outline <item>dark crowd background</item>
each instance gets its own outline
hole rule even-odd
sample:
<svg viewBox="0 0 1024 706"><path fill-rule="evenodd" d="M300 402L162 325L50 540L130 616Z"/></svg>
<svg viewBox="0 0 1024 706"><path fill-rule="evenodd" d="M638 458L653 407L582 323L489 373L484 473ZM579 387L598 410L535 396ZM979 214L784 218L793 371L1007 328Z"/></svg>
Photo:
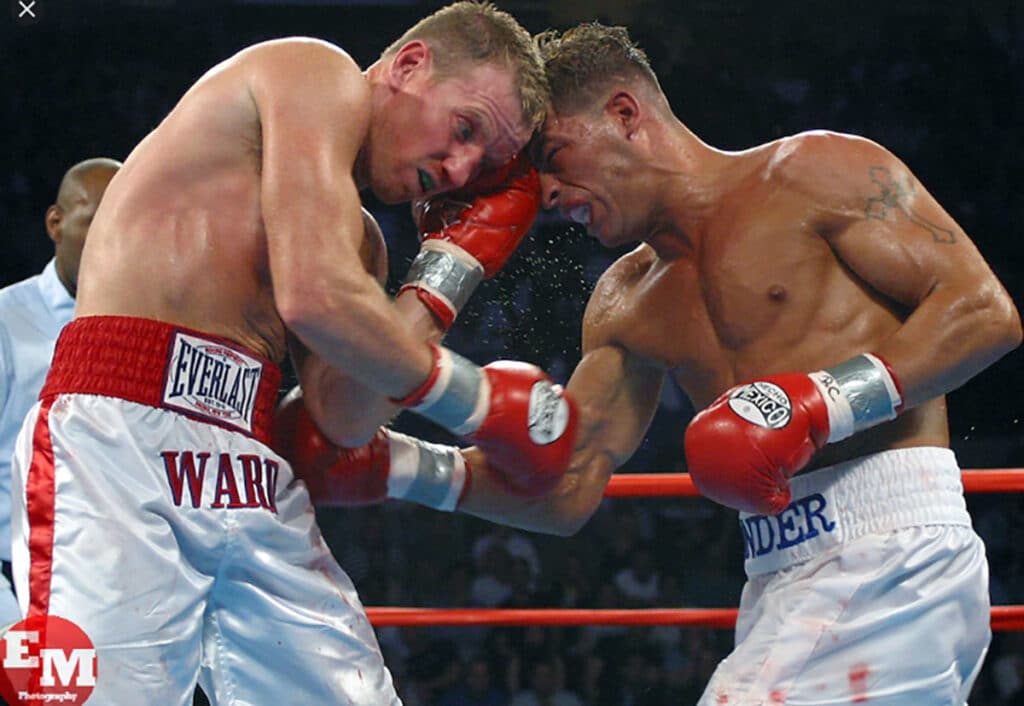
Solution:
<svg viewBox="0 0 1024 706"><path fill-rule="evenodd" d="M533 32L592 19L627 25L648 54L678 115L705 140L722 149L740 149L802 130L822 128L861 134L884 144L901 157L970 234L1024 311L1024 240L1021 236L1024 92L1024 5L1016 0L905 0L895 3L712 0L631 2L510 0L499 2ZM249 0L222 2L195 0L36 0L37 20L19 16L19 3L4 1L11 13L0 18L0 223L4 240L0 286L39 272L53 252L42 222L65 168L93 155L124 159L206 69L254 41L296 34L317 36L341 45L366 67L407 26L442 3L409 1ZM699 498L682 499L608 500L577 537L559 538L516 532L470 518L397 503L365 509L320 512L323 533L368 605L584 607L735 607L742 583L742 548L735 515ZM531 705L676 706L695 703L715 665L731 648L731 631L687 628L594 626L565 628L380 628L381 645L407 706ZM500 357L534 361L564 381L580 357L580 318L595 279L620 252L604 252L577 229L544 214L506 272L480 288L447 343L481 363ZM954 447L964 468L1014 467L1024 463L1020 416L1024 413L1024 355L1018 350L948 397ZM1021 495L970 495L969 504L991 560L993 603L1024 603L1024 554L1016 548L1024 524ZM682 472L681 437L693 410L679 391L668 386L650 434L623 472ZM1024 704L1024 633L997 633L971 702L978 706ZM370 202L391 246L391 286L403 276L418 246L407 210ZM402 417L400 428L441 440L439 431Z"/></svg>

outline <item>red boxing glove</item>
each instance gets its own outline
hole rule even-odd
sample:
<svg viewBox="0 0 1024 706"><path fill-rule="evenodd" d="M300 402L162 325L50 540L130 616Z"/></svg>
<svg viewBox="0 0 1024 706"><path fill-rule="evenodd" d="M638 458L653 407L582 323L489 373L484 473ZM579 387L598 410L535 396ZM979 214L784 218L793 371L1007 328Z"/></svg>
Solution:
<svg viewBox="0 0 1024 706"><path fill-rule="evenodd" d="M339 446L330 441L318 428L307 410L301 394L289 394L280 404L275 415L272 431L272 447L289 462L295 477L304 481L314 504L357 506L380 503L387 498L387 483L390 466L388 439L383 429L379 430L368 444L354 449Z"/></svg>
<svg viewBox="0 0 1024 706"><path fill-rule="evenodd" d="M540 369L530 364L512 361L499 361L483 367L491 388L489 409L478 429L465 437L484 450L490 465L501 472L503 478L514 491L530 496L542 495L555 487L567 470L572 456L578 418L573 400Z"/></svg>
<svg viewBox="0 0 1024 706"><path fill-rule="evenodd" d="M406 406L476 444L485 452L490 466L502 474L512 490L525 495L540 495L552 489L566 472L572 455L577 423L577 413L573 401L538 368L530 364L510 361L499 361L482 368L447 349L434 346L435 364L427 380L415 391L396 403Z"/></svg>
<svg viewBox="0 0 1024 706"><path fill-rule="evenodd" d="M787 374L770 377L730 389L691 421L685 435L685 448L688 470L695 485L701 494L719 503L742 511L763 514L778 514L790 503L789 478L808 463L813 454L826 443L828 436L828 413L824 402L812 380L805 374Z"/></svg>
<svg viewBox="0 0 1024 706"><path fill-rule="evenodd" d="M422 243L420 252L414 260L402 289L415 289L420 299L437 317L445 329L449 328L480 282L495 275L504 265L527 233L540 207L540 189L539 176L525 155L520 153L503 166L485 174L461 190L449 193L415 204L414 209Z"/></svg>
<svg viewBox="0 0 1024 706"><path fill-rule="evenodd" d="M762 514L779 514L792 500L787 480L810 462L814 453L828 443L839 441L859 431L894 418L902 407L902 392L890 368L882 359L870 354L863 354L828 369L809 374L793 373L770 376L730 389L692 420L685 434L685 450L689 472L698 490L710 499L741 511Z"/></svg>
<svg viewBox="0 0 1024 706"><path fill-rule="evenodd" d="M312 501L315 505L359 506L379 503L388 498L404 499L445 511L454 510L469 487L470 470L457 448L429 443L381 428L367 444L356 449L335 445L319 430L305 406L301 394L288 394L278 407L273 424L273 446L291 465L295 477L305 482Z"/></svg>

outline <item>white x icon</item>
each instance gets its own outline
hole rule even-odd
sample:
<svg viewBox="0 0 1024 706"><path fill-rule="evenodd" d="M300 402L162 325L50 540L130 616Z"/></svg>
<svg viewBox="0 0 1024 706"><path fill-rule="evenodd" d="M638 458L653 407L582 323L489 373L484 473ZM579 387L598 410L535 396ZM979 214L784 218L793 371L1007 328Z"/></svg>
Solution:
<svg viewBox="0 0 1024 706"><path fill-rule="evenodd" d="M26 4L26 3L21 0L18 3L21 8L21 10L18 16L19 19L23 17L27 14L30 18L35 18L36 16L32 9L36 4L36 0L32 0Z"/></svg>

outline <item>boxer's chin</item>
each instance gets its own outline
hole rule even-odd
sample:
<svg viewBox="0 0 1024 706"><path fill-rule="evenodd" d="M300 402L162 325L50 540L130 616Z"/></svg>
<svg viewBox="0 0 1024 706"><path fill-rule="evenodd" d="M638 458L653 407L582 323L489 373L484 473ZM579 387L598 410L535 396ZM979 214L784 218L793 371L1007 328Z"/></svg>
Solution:
<svg viewBox="0 0 1024 706"><path fill-rule="evenodd" d="M409 202L414 197L410 193L411 187L402 181L394 169L390 175L387 170L375 169L369 166L366 180L363 184L363 189L368 189L379 202L390 205Z"/></svg>
<svg viewBox="0 0 1024 706"><path fill-rule="evenodd" d="M397 188L401 185L393 184L389 184L372 181L370 185L370 190L376 199L382 203L388 205L394 205L409 202L413 198L405 189Z"/></svg>

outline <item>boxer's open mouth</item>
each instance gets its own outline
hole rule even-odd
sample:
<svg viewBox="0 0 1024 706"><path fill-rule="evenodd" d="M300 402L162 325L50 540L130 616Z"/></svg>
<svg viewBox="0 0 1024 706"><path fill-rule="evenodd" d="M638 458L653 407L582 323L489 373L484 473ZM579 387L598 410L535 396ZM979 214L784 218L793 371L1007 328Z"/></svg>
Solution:
<svg viewBox="0 0 1024 706"><path fill-rule="evenodd" d="M567 216L573 221L579 224L586 226L590 224L592 215L591 208L588 203L571 208Z"/></svg>

